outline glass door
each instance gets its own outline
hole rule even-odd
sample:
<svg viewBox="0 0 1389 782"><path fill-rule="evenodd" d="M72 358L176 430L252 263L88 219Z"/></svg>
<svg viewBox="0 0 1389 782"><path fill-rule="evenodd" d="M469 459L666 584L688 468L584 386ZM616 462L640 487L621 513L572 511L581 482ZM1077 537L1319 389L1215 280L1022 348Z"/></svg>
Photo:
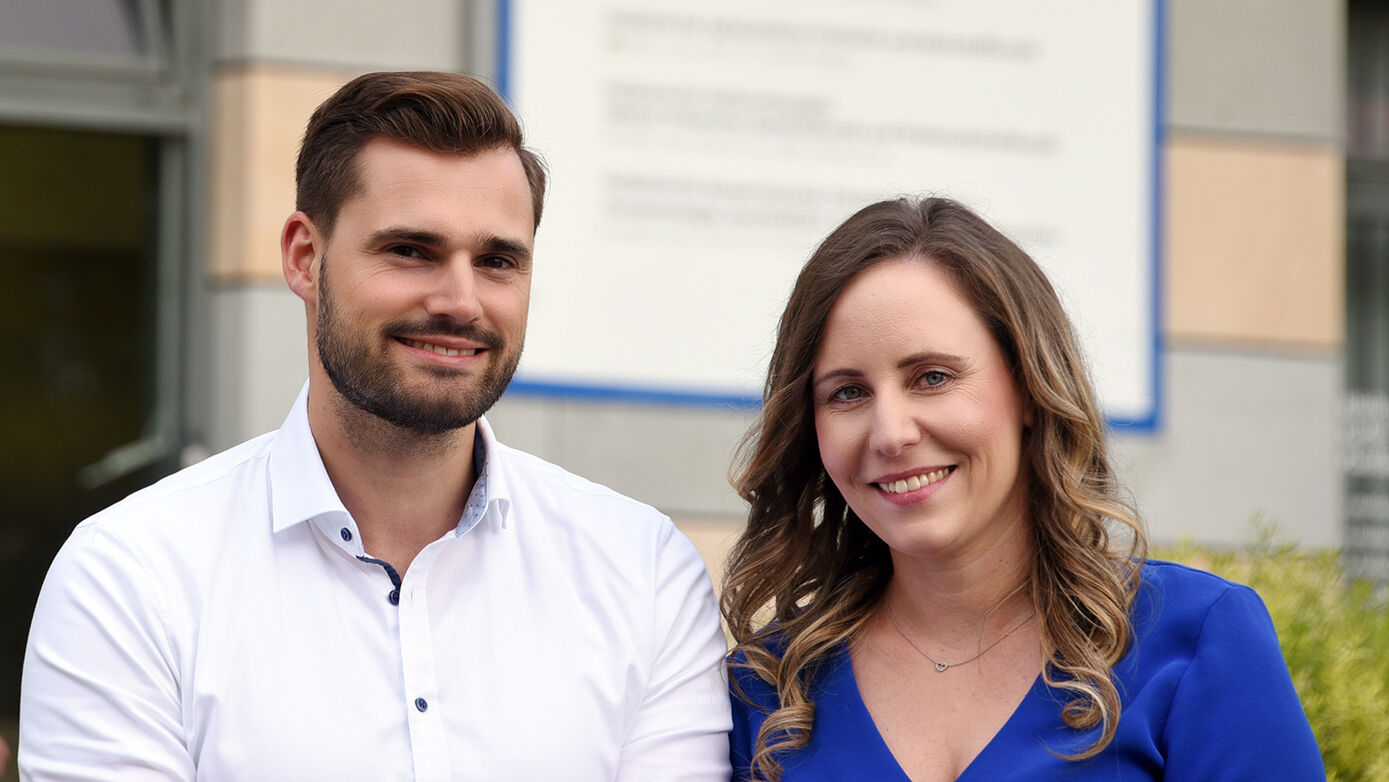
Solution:
<svg viewBox="0 0 1389 782"><path fill-rule="evenodd" d="M144 136L28 127L0 128L0 262L0 430L5 433L0 460L0 597L7 620L0 625L0 720L17 713L19 675L32 607L50 560L77 522L168 471L171 447L131 455L131 444L147 443L169 428L160 407L160 141Z"/></svg>

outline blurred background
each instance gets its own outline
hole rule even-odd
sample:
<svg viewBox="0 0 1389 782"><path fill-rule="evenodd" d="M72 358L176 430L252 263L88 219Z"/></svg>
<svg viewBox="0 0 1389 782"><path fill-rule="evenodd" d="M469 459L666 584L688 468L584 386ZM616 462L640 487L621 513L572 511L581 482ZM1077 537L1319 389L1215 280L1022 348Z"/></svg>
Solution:
<svg viewBox="0 0 1389 782"><path fill-rule="evenodd" d="M550 153L555 189L539 238L538 279L550 263L581 280L606 265L602 231L575 218L581 183L614 181L579 129L586 103L609 111L613 78L631 87L634 51L658 35L662 72L645 74L642 111L652 112L649 87L711 72L709 43L669 45L673 29L696 29L766 55L797 27L797 3L744 12L714 4L673 19L680 4L615 0L568 4L498 0L0 0L0 268L10 275L0 298L0 606L0 734L13 738L21 662L31 609L51 557L79 520L167 472L279 425L306 375L304 309L280 278L277 232L293 206L293 161L308 113L347 79L369 70L422 68L470 72L498 85L513 101L542 155ZM1352 575L1389 580L1389 11L1359 0L1088 0L1023 37L944 46L947 31L991 31L1011 3L877 0L861 4L810 2L817 58L840 40L861 47L874 19L908 20L936 58L1035 53L1043 80L1122 66L1139 110L1126 123L1105 124L1106 97L1046 117L1048 136L1008 136L1035 147L1112 141L1136 156L1137 178L1096 199L1129 206L1141 250L1114 261L1116 272L1137 270L1141 382L1137 412L1114 412L1116 460L1158 543L1188 538L1219 549L1247 541L1255 517L1273 521L1283 537L1314 549L1340 549ZM606 281L593 291L536 293L531 334L538 356L489 418L501 439L661 508L701 547L717 580L721 556L740 525L741 505L726 479L737 443L755 414L756 380L702 386L653 371L636 344L609 369L570 373L558 333L571 310L588 350L602 354L615 332L654 329ZM850 177L813 213L792 215L805 240L784 243L773 274L756 285L725 277L694 318L679 318L687 333L714 335L727 313L755 305L768 326L737 359L756 367L796 266L823 233L882 188L854 187ZM700 233L710 248L748 248L762 223L725 219L716 238L667 211L630 250ZM1067 253L1047 243L1048 227L1079 234L1100 206L1077 204L1021 239L1064 279ZM960 117L1000 114L1007 79L980 65ZM898 95L894 123L929 123L943 85L922 72L918 94ZM687 258L649 258L637 291L686 291ZM687 91L664 99L663 132L711 145L682 108L715 98ZM1101 181L1113 164L1083 155L1067 159L1064 176ZM760 127L783 133L811 120L800 103L794 111L757 115ZM998 170L976 197L1007 185L1020 168L983 156L979 166ZM543 94L549 72L571 84L563 111ZM1030 197L998 208L1007 225L1026 226ZM1123 30L1099 12L1119 5L1133 10ZM1098 341L1109 321L1078 311ZM903 37L891 57L917 57ZM780 185L775 170L747 174ZM923 174L920 190L943 187Z"/></svg>

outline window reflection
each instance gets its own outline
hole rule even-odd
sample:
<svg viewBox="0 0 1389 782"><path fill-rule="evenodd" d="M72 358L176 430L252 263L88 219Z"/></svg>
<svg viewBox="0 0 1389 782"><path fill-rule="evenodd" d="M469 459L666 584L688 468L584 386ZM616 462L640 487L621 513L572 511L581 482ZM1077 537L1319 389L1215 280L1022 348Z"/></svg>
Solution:
<svg viewBox="0 0 1389 782"><path fill-rule="evenodd" d="M76 473L114 448L139 437L152 410L155 392L157 141L139 136L0 126L0 274L0 433L0 615L20 619L0 623L0 721L17 713L19 674L31 610L49 561L79 520L166 472L168 465L156 465L95 489L82 488Z"/></svg>
<svg viewBox="0 0 1389 782"><path fill-rule="evenodd" d="M58 49L102 55L144 55L150 53L151 42L147 40L146 14L141 12L149 5L132 0L23 0L19 2L0 2L0 46L21 46L27 49Z"/></svg>

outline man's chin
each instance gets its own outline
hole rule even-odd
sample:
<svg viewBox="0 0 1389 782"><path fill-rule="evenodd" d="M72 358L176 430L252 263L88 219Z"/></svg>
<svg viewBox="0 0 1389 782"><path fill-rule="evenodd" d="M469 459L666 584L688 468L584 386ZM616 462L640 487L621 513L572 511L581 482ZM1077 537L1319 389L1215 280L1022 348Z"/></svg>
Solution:
<svg viewBox="0 0 1389 782"><path fill-rule="evenodd" d="M473 423L486 412L486 408L474 400L467 399L461 396L455 396L447 399L425 400L417 397L394 400L385 404L378 404L367 407L367 411L397 428L415 433L429 435L441 435L464 428Z"/></svg>
<svg viewBox="0 0 1389 782"><path fill-rule="evenodd" d="M467 369L407 362L404 366L385 361L361 362L355 365L344 362L324 362L323 366L340 399L348 405L381 420L404 433L424 435L443 435L466 427L478 420L502 396L514 372L515 362L496 363L502 356L497 354L484 366Z"/></svg>

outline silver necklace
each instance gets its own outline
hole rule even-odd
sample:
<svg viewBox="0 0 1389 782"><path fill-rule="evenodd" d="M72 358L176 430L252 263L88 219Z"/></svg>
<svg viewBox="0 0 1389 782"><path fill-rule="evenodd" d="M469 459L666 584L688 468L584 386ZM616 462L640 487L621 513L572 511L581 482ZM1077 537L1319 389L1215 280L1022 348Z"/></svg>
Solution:
<svg viewBox="0 0 1389 782"><path fill-rule="evenodd" d="M1031 611L1020 621L1004 633L1000 637L970 658L957 662L949 663L933 658L926 652L907 635L889 605L886 605L887 613L892 624L902 638L922 656L933 664L937 672L944 672L950 668L966 664L981 657L1028 622L1035 614L1035 609Z"/></svg>

